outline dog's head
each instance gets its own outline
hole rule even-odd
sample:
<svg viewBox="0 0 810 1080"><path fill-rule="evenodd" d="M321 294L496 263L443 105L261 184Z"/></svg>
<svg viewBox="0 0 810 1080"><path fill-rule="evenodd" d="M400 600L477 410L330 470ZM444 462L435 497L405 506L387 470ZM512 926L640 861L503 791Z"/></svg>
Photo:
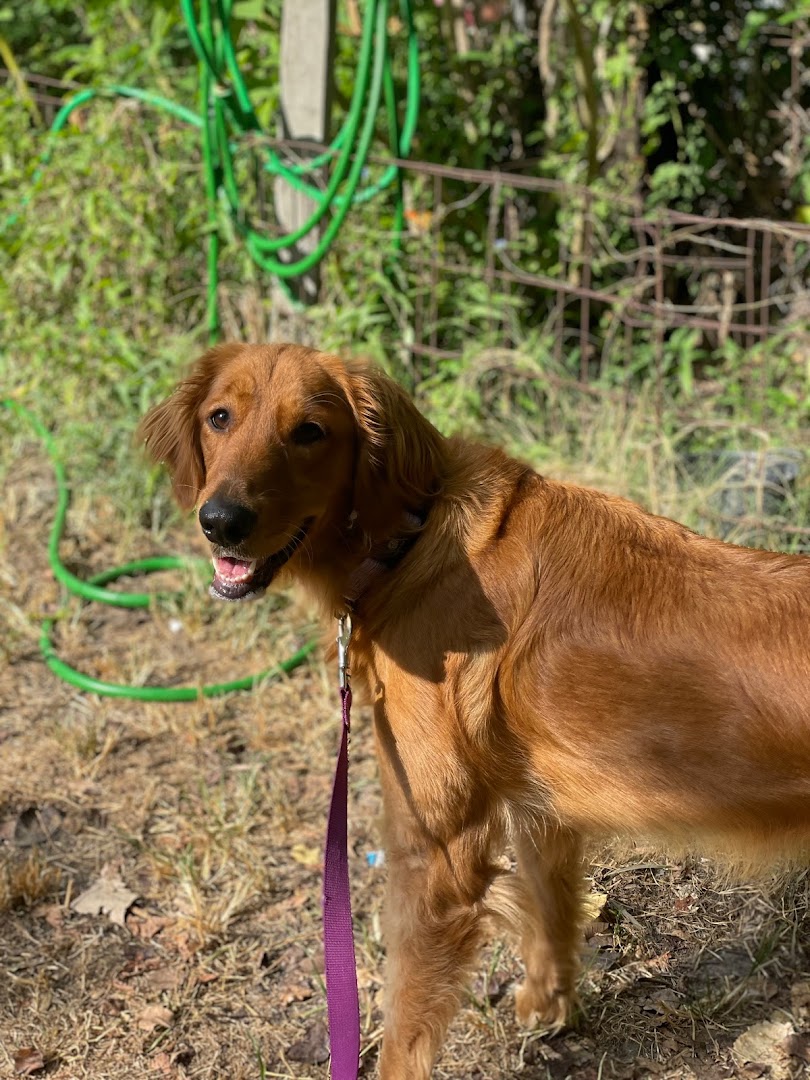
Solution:
<svg viewBox="0 0 810 1080"><path fill-rule="evenodd" d="M329 546L346 545L345 531L353 529L373 542L394 533L406 510L419 511L436 491L439 478L441 437L416 409L407 394L393 380L366 365L346 364L335 357L299 346L225 344L205 353L169 398L149 411L139 430L153 459L167 463L178 503L187 509L199 504L199 523L211 544L215 573L212 594L232 601L259 594L284 564L328 556Z"/></svg>

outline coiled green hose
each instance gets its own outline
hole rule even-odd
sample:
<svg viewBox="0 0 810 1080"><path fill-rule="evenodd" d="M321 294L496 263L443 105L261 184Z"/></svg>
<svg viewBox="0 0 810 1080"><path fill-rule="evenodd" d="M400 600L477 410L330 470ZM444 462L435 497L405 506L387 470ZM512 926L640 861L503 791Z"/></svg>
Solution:
<svg viewBox="0 0 810 1080"><path fill-rule="evenodd" d="M387 28L389 0L367 0L357 71L350 105L339 133L325 152L302 164L286 165L272 147L264 147L264 168L313 200L317 208L299 228L284 236L269 238L251 224L239 192L232 155L243 137L262 133L237 61L230 25L233 0L201 0L199 20L192 0L180 0L190 39L201 63L199 114L160 95L118 83L102 89L89 88L79 92L59 110L51 127L46 148L32 178L32 186L20 204L27 206L56 148L57 138L75 109L96 98L131 97L200 129L209 226L207 320L211 340L218 334L217 298L219 241L218 206L222 195L235 227L257 265L283 282L306 272L322 260L335 239L352 205L367 202L395 182L396 194L392 244L396 248L405 223L400 169L392 163L374 184L362 185L382 93L386 103L390 150L395 157L408 157L418 120L420 88L419 47L410 0L400 0L407 36L407 85L403 122L400 130ZM282 261L276 253L291 249L332 211L332 216L312 251L294 261ZM322 191L302 177L336 159L326 188ZM5 223L8 228L20 215L14 213Z"/></svg>
<svg viewBox="0 0 810 1080"><path fill-rule="evenodd" d="M419 53L410 0L400 0L408 35L408 82L403 124L399 124L387 32L388 0L367 0L357 74L350 106L343 125L328 150L303 164L287 166L272 148L265 148L264 167L316 202L315 211L301 227L284 237L268 238L250 225L240 198L233 162L233 151L241 136L261 131L238 63L230 26L233 0L201 0L199 22L192 0L180 0L190 38L201 65L200 115L164 97L139 88L115 84L103 89L89 88L78 93L59 110L49 131L48 142L32 178L32 186L21 201L21 211L30 201L57 146L57 138L75 109L96 98L132 97L201 129L209 226L207 317L211 339L218 333L217 289L219 241L217 215L220 192L253 260L281 280L301 275L318 263L329 249L353 204L367 201L396 181L397 193L393 244L397 245L405 214L398 166L390 165L376 183L363 187L361 182L373 136L381 92L386 100L390 147L395 157L407 157L416 127L419 104ZM104 586L124 576L187 567L190 561L172 556L134 561L82 581L62 564L58 549L70 500L64 470L51 434L29 410L13 399L4 399L0 404L27 420L42 441L54 470L59 499L48 543L49 564L56 579L71 593L85 599L127 608L148 607L155 599L151 594L111 591ZM52 640L53 618L44 620L39 643L46 664L57 676L79 688L100 695L150 701L189 701L255 687L259 682L300 666L316 645L310 641L289 658L265 672L224 683L194 687L138 687L100 681L75 669L57 657ZM282 262L275 254L291 248L335 209L314 250L296 261ZM306 182L302 177L336 158L330 179L324 191ZM19 218L19 211L3 222L6 229Z"/></svg>
<svg viewBox="0 0 810 1080"><path fill-rule="evenodd" d="M164 556L134 561L101 573L85 581L70 572L61 561L59 547L69 503L69 493L64 470L51 434L32 413L13 399L4 399L1 404L25 419L41 440L53 467L57 490L57 506L48 540L48 559L54 577L71 593L85 599L125 608L146 608L157 598L147 593L117 592L104 588L106 584L128 575L189 567L192 561L174 556ZM303 663L315 647L315 642L310 641L290 657L272 668L258 674L223 683L192 687L140 687L102 681L79 671L60 659L55 651L51 637L55 619L47 618L43 622L39 645L47 665L58 677L83 690L104 696L135 699L143 701L192 701L204 697L213 697L239 690L249 690L268 678L290 672Z"/></svg>

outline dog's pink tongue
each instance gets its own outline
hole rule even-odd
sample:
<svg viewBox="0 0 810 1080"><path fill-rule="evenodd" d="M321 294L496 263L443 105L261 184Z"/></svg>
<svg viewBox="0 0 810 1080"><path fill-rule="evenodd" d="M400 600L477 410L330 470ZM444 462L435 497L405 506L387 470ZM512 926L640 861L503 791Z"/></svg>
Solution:
<svg viewBox="0 0 810 1080"><path fill-rule="evenodd" d="M224 556L213 559L216 576L226 581L235 579L238 580L247 578L251 571L251 563L246 561L241 561L232 557Z"/></svg>

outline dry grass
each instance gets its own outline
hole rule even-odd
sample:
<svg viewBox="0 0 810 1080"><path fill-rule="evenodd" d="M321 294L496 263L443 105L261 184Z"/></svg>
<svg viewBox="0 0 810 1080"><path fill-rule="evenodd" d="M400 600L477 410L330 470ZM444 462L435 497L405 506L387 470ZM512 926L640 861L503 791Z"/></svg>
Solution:
<svg viewBox="0 0 810 1080"><path fill-rule="evenodd" d="M319 917L320 854L338 727L332 675L319 661L249 694L187 704L143 704L87 696L50 676L37 651L38 617L61 601L47 571L44 522L50 521L53 493L48 468L28 453L6 480L0 599L5 662L0 669L0 947L6 976L0 981L0 1075L13 1075L15 1053L28 1046L42 1053L46 1074L62 1080L133 1080L140 1077L199 1078L327 1077ZM583 941L582 1009L574 1028L552 1038L516 1029L511 999L520 964L508 946L492 942L435 1071L441 1078L549 1078L803 1076L810 1028L810 960L807 949L809 877L804 873L749 885L729 883L708 864L638 847L594 853L587 889L608 898ZM280 601L234 607L209 604L203 590L192 587L180 601L147 613L73 606L59 628L59 651L67 660L104 678L162 683L211 681L264 668L302 644L301 620ZM367 865L365 855L378 847L379 800L368 717L359 709L353 733L350 801L351 859L365 1049L363 1075L373 1075L381 1031L380 992L384 959L378 930L384 871ZM65 551L80 574L158 550L146 530L121 536L115 510L83 499L76 506ZM73 911L71 903L106 867L114 869L138 898L123 925ZM734 1063L732 1045L745 1028L775 1017L790 1024L799 1038L761 1067ZM609 463L640 452L629 422L620 451L594 426L594 451L579 478L605 483ZM607 485L639 495L637 467ZM675 491L654 468L660 510ZM197 543L191 527L174 537L184 550Z"/></svg>

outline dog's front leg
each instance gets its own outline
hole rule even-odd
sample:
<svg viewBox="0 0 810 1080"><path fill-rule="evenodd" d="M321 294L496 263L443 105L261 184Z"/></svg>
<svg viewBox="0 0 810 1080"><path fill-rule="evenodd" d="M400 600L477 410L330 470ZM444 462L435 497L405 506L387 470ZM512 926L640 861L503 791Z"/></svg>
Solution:
<svg viewBox="0 0 810 1080"><path fill-rule="evenodd" d="M447 1028L458 1007L465 979L476 957L482 933L482 899L496 871L490 864L486 831L468 827L446 840L432 835L414 808L412 794L383 758L381 765L385 810L385 831L388 877L384 927L387 952L385 1026L380 1068L381 1080L427 1080Z"/></svg>
<svg viewBox="0 0 810 1080"><path fill-rule="evenodd" d="M466 977L476 957L482 931L481 904L490 876L485 859L472 858L464 839L441 846L414 834L411 845L402 846L402 823L398 821L399 846L389 845L389 876L385 918L387 955L385 1027L380 1074L383 1080L427 1080L449 1024L457 1010Z"/></svg>

